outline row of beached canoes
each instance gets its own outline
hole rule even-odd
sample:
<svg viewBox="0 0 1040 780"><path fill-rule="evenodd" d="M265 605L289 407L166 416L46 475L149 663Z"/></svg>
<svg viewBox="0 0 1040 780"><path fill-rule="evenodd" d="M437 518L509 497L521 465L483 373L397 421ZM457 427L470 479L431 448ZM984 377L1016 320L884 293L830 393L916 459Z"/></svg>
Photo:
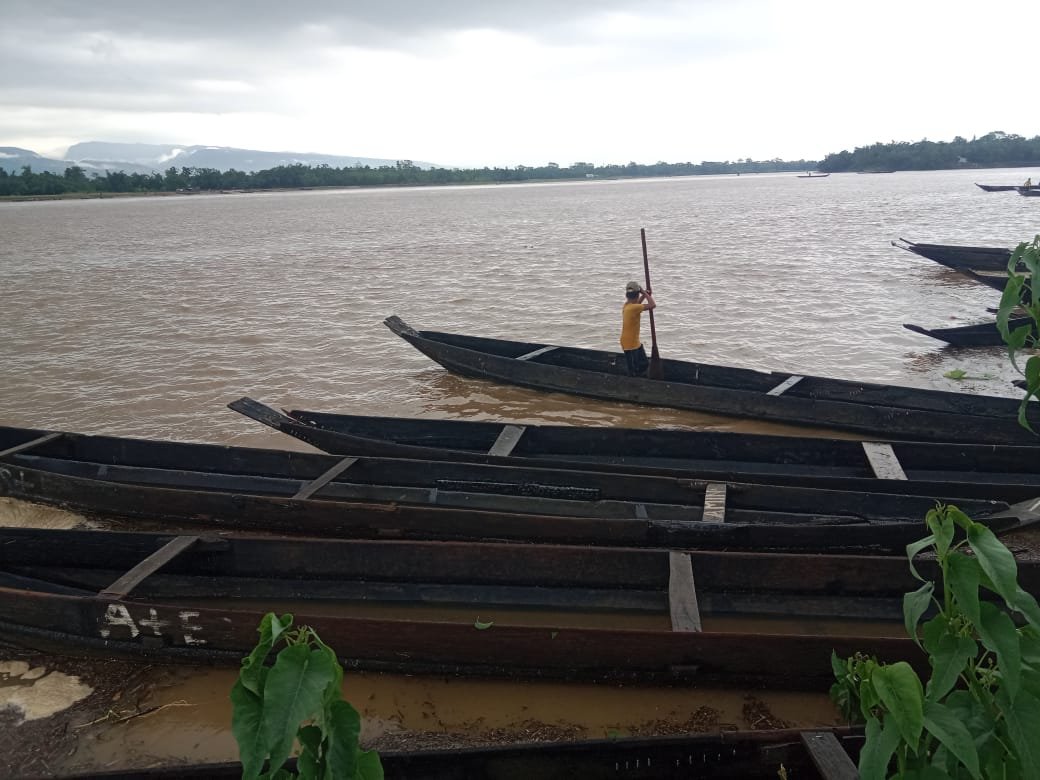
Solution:
<svg viewBox="0 0 1040 780"><path fill-rule="evenodd" d="M281 412L244 397L231 408L321 449L324 454L85 435L60 431L0 427L0 495L63 507L103 521L106 530L0 529L0 639L42 649L236 665L254 644L256 627L268 604L293 604L297 622L313 625L351 668L424 673L649 681L825 690L831 674L830 656L862 652L923 667L926 659L902 628L902 594L917 587L900 552L925 533L922 517L939 502L955 504L998 533L1029 527L1040 518L1040 441L1016 424L1017 400L664 360L662 379L628 377L618 355L577 348L415 330L391 316L390 330L453 372L536 389L853 431L870 441L364 417L300 410ZM1040 591L1040 563L1021 562L1019 580L1030 593Z"/></svg>

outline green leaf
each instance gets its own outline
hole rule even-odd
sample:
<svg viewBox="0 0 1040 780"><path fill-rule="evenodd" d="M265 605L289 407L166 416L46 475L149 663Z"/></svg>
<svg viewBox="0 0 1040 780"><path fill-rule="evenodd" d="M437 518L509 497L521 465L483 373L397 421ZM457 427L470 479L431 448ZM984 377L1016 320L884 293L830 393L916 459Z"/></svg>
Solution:
<svg viewBox="0 0 1040 780"><path fill-rule="evenodd" d="M230 695L232 706L232 718L231 729L239 749L239 759L242 765L242 780L251 780L258 777L269 752L263 727L263 703L261 697L244 686L240 678L232 688Z"/></svg>
<svg viewBox="0 0 1040 780"><path fill-rule="evenodd" d="M925 728L933 736L966 767L973 778L980 778L979 762L976 748L971 734L955 713L937 702L925 701L923 715Z"/></svg>
<svg viewBox="0 0 1040 780"><path fill-rule="evenodd" d="M323 736L320 727L309 725L300 728L297 734L297 739L301 747L297 763L297 773L302 780L317 780L322 776L321 765L321 758L322 752L321 748Z"/></svg>
<svg viewBox="0 0 1040 780"><path fill-rule="evenodd" d="M944 377L955 380L962 380L967 376L967 372L962 369L951 369L943 374Z"/></svg>
<svg viewBox="0 0 1040 780"><path fill-rule="evenodd" d="M1021 691L1012 703L1008 697L1006 692L1003 688L997 691L997 700L1003 711L1008 733L1022 771L1022 777L1031 780L1040 780L1040 740L1037 733L1040 726L1040 700L1027 692Z"/></svg>
<svg viewBox="0 0 1040 780"><path fill-rule="evenodd" d="M923 687L919 678L910 665L904 661L894 663L880 667L873 672L872 681L881 702L893 717L903 739L915 754L917 750L923 725Z"/></svg>
<svg viewBox="0 0 1040 780"><path fill-rule="evenodd" d="M911 572L915 578L923 582L928 581L920 575L914 566L913 560L918 553L927 548L935 544L936 540L934 534L915 542L908 544L906 548L906 552L910 565Z"/></svg>
<svg viewBox="0 0 1040 780"><path fill-rule="evenodd" d="M268 675L264 691L264 727L267 741L270 746L271 768L281 767L289 756L299 724L322 711L324 689L335 676L327 655L319 650L313 650L306 644L294 644L281 651Z"/></svg>
<svg viewBox="0 0 1040 780"><path fill-rule="evenodd" d="M1014 601L1010 603L1010 606L1025 616L1028 622L1035 630L1040 631L1040 606L1038 606L1036 598L1031 594L1017 586Z"/></svg>
<svg viewBox="0 0 1040 780"><path fill-rule="evenodd" d="M895 751L900 742L900 733L891 714L886 714L884 720L884 726L874 717L869 718L866 724L866 740L861 750L858 765L861 780L885 780L888 775L888 767Z"/></svg>
<svg viewBox="0 0 1040 780"><path fill-rule="evenodd" d="M358 780L384 780L384 773L378 753L370 750L361 752L358 759Z"/></svg>
<svg viewBox="0 0 1040 780"><path fill-rule="evenodd" d="M932 701L938 701L953 689L961 673L965 671L968 661L978 655L978 647L975 641L965 636L956 636L944 631L938 638L933 647L929 649L932 674L926 686L926 697Z"/></svg>
<svg viewBox="0 0 1040 780"><path fill-rule="evenodd" d="M844 680L849 671L849 662L840 658L836 654L832 649L831 660L832 672L837 680Z"/></svg>
<svg viewBox="0 0 1040 780"><path fill-rule="evenodd" d="M954 552L947 557L947 578L945 586L951 590L958 607L973 623L977 624L979 619L979 589L981 574L981 568L977 560L959 552Z"/></svg>
<svg viewBox="0 0 1040 780"><path fill-rule="evenodd" d="M935 583L927 582L915 591L904 595L903 602L904 624L908 635L914 642L920 646L920 640L918 636L917 625L920 619L930 606Z"/></svg>
<svg viewBox="0 0 1040 780"><path fill-rule="evenodd" d="M334 778L351 778L356 775L359 756L359 740L361 725L360 716L353 706L342 699L333 703L329 708L328 727L328 751L326 765L327 776Z"/></svg>
<svg viewBox="0 0 1040 780"><path fill-rule="evenodd" d="M1009 604L1014 602L1018 590L1017 575L1017 565L1013 555L1004 544L1000 542L992 531L982 524L974 523L968 530L968 539L982 569L989 578L997 592Z"/></svg>
<svg viewBox="0 0 1040 780"><path fill-rule="evenodd" d="M279 618L273 613L267 613L263 617L257 630L260 635L258 643L247 657L242 659L240 674L240 679L246 688L256 694L263 696L263 680L266 670L264 664L269 653L280 636L292 623L293 617L290 613Z"/></svg>
<svg viewBox="0 0 1040 780"><path fill-rule="evenodd" d="M474 623L474 627L479 630L486 630L494 625L494 621L484 622L480 621L479 616Z"/></svg>
<svg viewBox="0 0 1040 780"><path fill-rule="evenodd" d="M981 620L976 627L984 646L996 653L1003 683L1002 687L1008 695L1009 699L1013 701L1018 693L1021 675L1021 660L1020 639L1014 624L1009 616L989 602L981 604Z"/></svg>
<svg viewBox="0 0 1040 780"><path fill-rule="evenodd" d="M944 507L927 512L926 523L935 538L936 553L940 561L946 556L953 539L955 530L953 519L948 508Z"/></svg>

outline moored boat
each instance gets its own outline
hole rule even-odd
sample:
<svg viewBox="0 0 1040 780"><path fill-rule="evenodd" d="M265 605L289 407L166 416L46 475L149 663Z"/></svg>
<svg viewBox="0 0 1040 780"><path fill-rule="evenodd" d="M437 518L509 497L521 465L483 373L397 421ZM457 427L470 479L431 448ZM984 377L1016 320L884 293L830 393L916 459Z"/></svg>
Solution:
<svg viewBox="0 0 1040 780"><path fill-rule="evenodd" d="M895 246L955 270L968 269L978 271L989 271L1006 272L1012 250L1004 247L937 244L914 242L901 238L890 243Z"/></svg>
<svg viewBox="0 0 1040 780"><path fill-rule="evenodd" d="M233 537L0 528L0 639L9 644L76 655L100 654L145 660L236 665L254 646L260 618L274 606L315 629L349 669L477 676L686 682L819 690L832 678L831 652L843 657L862 652L927 668L927 658L904 631L902 595L918 585L904 557L814 556L571 546ZM1036 592L1040 562L1021 561L1017 575L1024 590ZM939 576L934 562L921 560L922 576Z"/></svg>
<svg viewBox="0 0 1040 780"><path fill-rule="evenodd" d="M0 495L58 506L92 516L160 523L163 527L272 532L345 538L495 539L529 543L567 542L614 546L724 547L746 549L897 551L919 536L922 519L938 497L814 489L543 467L330 455L0 428ZM943 497L998 532L1022 527L1040 520L1036 498L1010 507L1004 502Z"/></svg>
<svg viewBox="0 0 1040 780"><path fill-rule="evenodd" d="M412 329L396 315L384 322L398 336L447 369L457 374L541 390L773 421L802 426L832 428L892 439L1004 444L1040 444L1040 437L1017 424L1019 402L1015 399L844 380L798 374L762 371L667 359L661 361L663 380L627 375L623 353ZM1040 414L1034 406L1028 416L1040 428Z"/></svg>
<svg viewBox="0 0 1040 780"><path fill-rule="evenodd" d="M564 469L592 469L729 481L791 485L836 490L940 496L951 495L1015 502L1040 496L1040 460L1032 447L915 442L880 442L690 430L517 424L507 422L427 419L355 415L299 410L278 411L248 397L228 403L229 408L330 453L507 464L523 464Z"/></svg>
<svg viewBox="0 0 1040 780"><path fill-rule="evenodd" d="M471 780L479 777L500 780L609 780L622 776L650 780L672 780L686 768L695 768L698 778L746 778L750 780L775 780L782 766L787 777L811 780L847 780L856 774L855 762L864 741L862 728L772 729L648 737L618 737L609 739L545 742L473 748L378 751L386 780ZM243 773L240 763L177 765L46 776L48 780L238 780Z"/></svg>
<svg viewBox="0 0 1040 780"><path fill-rule="evenodd" d="M953 346L966 347L1004 346L1004 342L995 322L945 328L929 329L913 324L904 324L903 327L914 332L942 341ZM1026 317L1009 319L1008 325L1011 330L1026 325L1033 326L1033 319ZM1033 331L1037 333L1034 326Z"/></svg>

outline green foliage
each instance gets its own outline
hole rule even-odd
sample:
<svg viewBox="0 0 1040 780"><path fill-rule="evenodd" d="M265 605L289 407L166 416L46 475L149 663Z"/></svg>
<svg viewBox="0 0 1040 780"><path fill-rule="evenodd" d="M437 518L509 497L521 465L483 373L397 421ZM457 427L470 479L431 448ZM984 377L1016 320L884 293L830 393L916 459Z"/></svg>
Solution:
<svg viewBox="0 0 1040 780"><path fill-rule="evenodd" d="M907 662L885 664L859 654L843 661L832 654L832 666L836 679L830 695L846 719L865 723L867 739L858 765L863 780L894 778L999 778L1010 780L1040 778L1040 610L1034 597L1018 586L1016 560L989 528L973 521L953 506L940 506L928 513L926 523L932 535L906 547L911 570L923 586L904 597L904 618L908 633L927 655L932 674L925 685ZM926 550L933 553L941 575L941 588L921 576L914 565L915 556Z"/></svg>
<svg viewBox="0 0 1040 780"><path fill-rule="evenodd" d="M997 326L1007 346L1009 358L1014 366L1025 379L1026 393L1019 410L1019 423L1033 431L1026 415L1030 399L1034 397L1040 398L1040 356L1034 352L1040 346L1037 336L1040 331L1040 285L1033 282L1040 277L1040 234L1031 241L1019 244L1012 254L1008 264L1008 279L998 311ZM1033 321L1033 325L1021 325L1012 331L1009 327L1009 320L1015 310L1020 307ZM1033 352L1024 363L1020 365L1019 356L1024 350Z"/></svg>
<svg viewBox="0 0 1040 780"><path fill-rule="evenodd" d="M293 615L278 616L268 612L258 628L259 642L242 663L239 677L230 695L233 707L232 732L238 744L244 780L300 777L317 780L381 780L384 774L377 752L359 750L360 716L341 696L343 672L334 652L307 625L292 630ZM296 774L284 767L295 742L299 744ZM284 643L272 666L266 665L267 658L279 643Z"/></svg>
<svg viewBox="0 0 1040 780"><path fill-rule="evenodd" d="M827 155L817 168L824 172L858 171L863 172L888 172L896 170L929 170L971 168L1033 166L1040 162L1040 135L1029 139L1018 135L995 131L969 141L959 136L948 142L935 142L925 139L915 142L899 142L879 143Z"/></svg>

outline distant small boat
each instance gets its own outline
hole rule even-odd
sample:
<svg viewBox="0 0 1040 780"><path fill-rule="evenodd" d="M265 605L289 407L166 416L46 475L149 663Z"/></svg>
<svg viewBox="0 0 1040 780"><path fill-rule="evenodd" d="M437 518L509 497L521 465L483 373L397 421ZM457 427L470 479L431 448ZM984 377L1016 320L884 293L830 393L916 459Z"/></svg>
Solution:
<svg viewBox="0 0 1040 780"><path fill-rule="evenodd" d="M1036 190L1040 191L1040 185L987 185L976 183L976 186L987 192L997 192L1017 190L1021 191L1025 189L1032 190Z"/></svg>
<svg viewBox="0 0 1040 780"><path fill-rule="evenodd" d="M829 176L829 173L816 173L808 172L810 173L798 175L798 178L824 178Z"/></svg>

